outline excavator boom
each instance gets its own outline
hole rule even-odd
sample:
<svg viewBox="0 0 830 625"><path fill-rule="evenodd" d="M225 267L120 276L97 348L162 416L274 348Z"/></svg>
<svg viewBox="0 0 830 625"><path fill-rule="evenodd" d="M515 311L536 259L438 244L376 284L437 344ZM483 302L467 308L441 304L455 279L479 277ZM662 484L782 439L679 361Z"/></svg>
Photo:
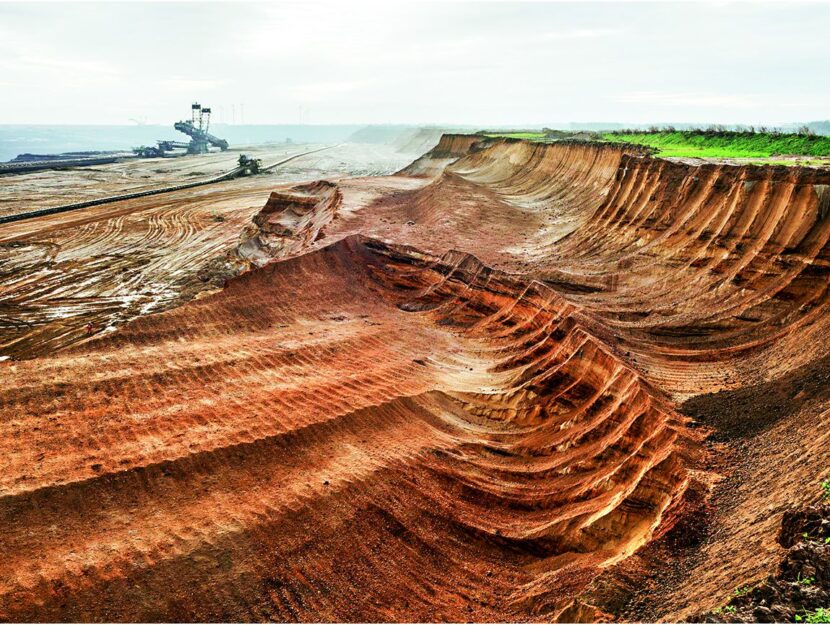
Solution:
<svg viewBox="0 0 830 625"><path fill-rule="evenodd" d="M190 121L179 121L174 124L174 128L182 133L186 134L192 138L191 147L194 147L194 143L203 145L205 149L192 149L189 151L202 152L207 151L207 144L225 151L230 146L226 140L219 138L196 126Z"/></svg>

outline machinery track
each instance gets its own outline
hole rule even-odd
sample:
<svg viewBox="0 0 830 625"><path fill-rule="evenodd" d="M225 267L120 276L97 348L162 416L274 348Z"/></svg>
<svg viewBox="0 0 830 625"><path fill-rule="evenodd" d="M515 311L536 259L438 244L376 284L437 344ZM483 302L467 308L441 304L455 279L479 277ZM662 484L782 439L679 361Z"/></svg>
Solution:
<svg viewBox="0 0 830 625"><path fill-rule="evenodd" d="M0 163L0 175L8 175L30 173L35 171L65 169L88 166L108 164L135 159L137 157L130 153L117 153L115 154L93 157L53 160L33 161L14 163Z"/></svg>
<svg viewBox="0 0 830 625"><path fill-rule="evenodd" d="M56 214L99 205L183 190L216 183L232 179L238 176L244 171L244 167L238 167L220 175L203 180L155 189L112 196L46 208L28 212L4 216L0 217L0 224L14 222L49 215ZM334 146L326 146L326 147L304 152L279 161L261 169L262 172L269 171L276 167L306 155L329 149Z"/></svg>

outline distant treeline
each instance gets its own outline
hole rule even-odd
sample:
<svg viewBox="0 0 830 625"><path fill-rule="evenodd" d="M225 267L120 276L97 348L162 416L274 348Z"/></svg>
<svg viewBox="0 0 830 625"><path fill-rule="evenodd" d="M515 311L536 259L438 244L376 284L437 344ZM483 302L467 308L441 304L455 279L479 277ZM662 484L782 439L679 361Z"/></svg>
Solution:
<svg viewBox="0 0 830 625"><path fill-rule="evenodd" d="M639 133L672 130L692 131L697 130L722 130L740 132L761 132L791 134L798 134L809 133L823 135L830 135L830 120L815 121L774 125L721 124L706 125L687 123L641 124L607 123L572 123L556 127L560 130L585 131L601 133L616 132L632 132Z"/></svg>
<svg viewBox="0 0 830 625"><path fill-rule="evenodd" d="M776 136L796 135L801 136L815 136L821 134L809 125L803 125L794 130L788 131L777 127L757 126L747 126L729 127L725 125L710 125L706 127L683 129L679 129L671 125L664 126L651 126L645 129L628 128L610 131L610 134L632 135L673 133L680 132L690 135L717 136L726 136L735 137L750 134L762 134Z"/></svg>

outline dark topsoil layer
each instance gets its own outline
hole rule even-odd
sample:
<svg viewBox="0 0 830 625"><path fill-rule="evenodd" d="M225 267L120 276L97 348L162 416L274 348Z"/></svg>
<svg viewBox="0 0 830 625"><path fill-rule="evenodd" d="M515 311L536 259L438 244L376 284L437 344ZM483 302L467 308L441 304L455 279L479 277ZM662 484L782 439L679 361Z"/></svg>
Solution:
<svg viewBox="0 0 830 625"><path fill-rule="evenodd" d="M788 551L775 573L753 588L739 588L728 604L714 611L693 616L692 622L716 623L755 622L767 623L807 621L816 610L830 608L830 541L830 516L830 504L823 504L784 514L778 540Z"/></svg>

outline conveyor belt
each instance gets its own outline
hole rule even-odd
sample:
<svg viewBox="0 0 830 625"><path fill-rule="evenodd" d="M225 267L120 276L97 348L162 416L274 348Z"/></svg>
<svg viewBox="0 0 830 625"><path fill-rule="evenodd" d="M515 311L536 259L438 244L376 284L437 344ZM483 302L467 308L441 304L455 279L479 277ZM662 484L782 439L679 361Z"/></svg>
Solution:
<svg viewBox="0 0 830 625"><path fill-rule="evenodd" d="M215 183L234 178L244 171L244 167L237 167L223 174L208 179L161 188L123 194L41 209L33 211L0 217L0 224L13 222L75 210L104 204L182 190ZM334 147L333 145L297 154L262 168L261 171L268 171L278 166L300 157Z"/></svg>

